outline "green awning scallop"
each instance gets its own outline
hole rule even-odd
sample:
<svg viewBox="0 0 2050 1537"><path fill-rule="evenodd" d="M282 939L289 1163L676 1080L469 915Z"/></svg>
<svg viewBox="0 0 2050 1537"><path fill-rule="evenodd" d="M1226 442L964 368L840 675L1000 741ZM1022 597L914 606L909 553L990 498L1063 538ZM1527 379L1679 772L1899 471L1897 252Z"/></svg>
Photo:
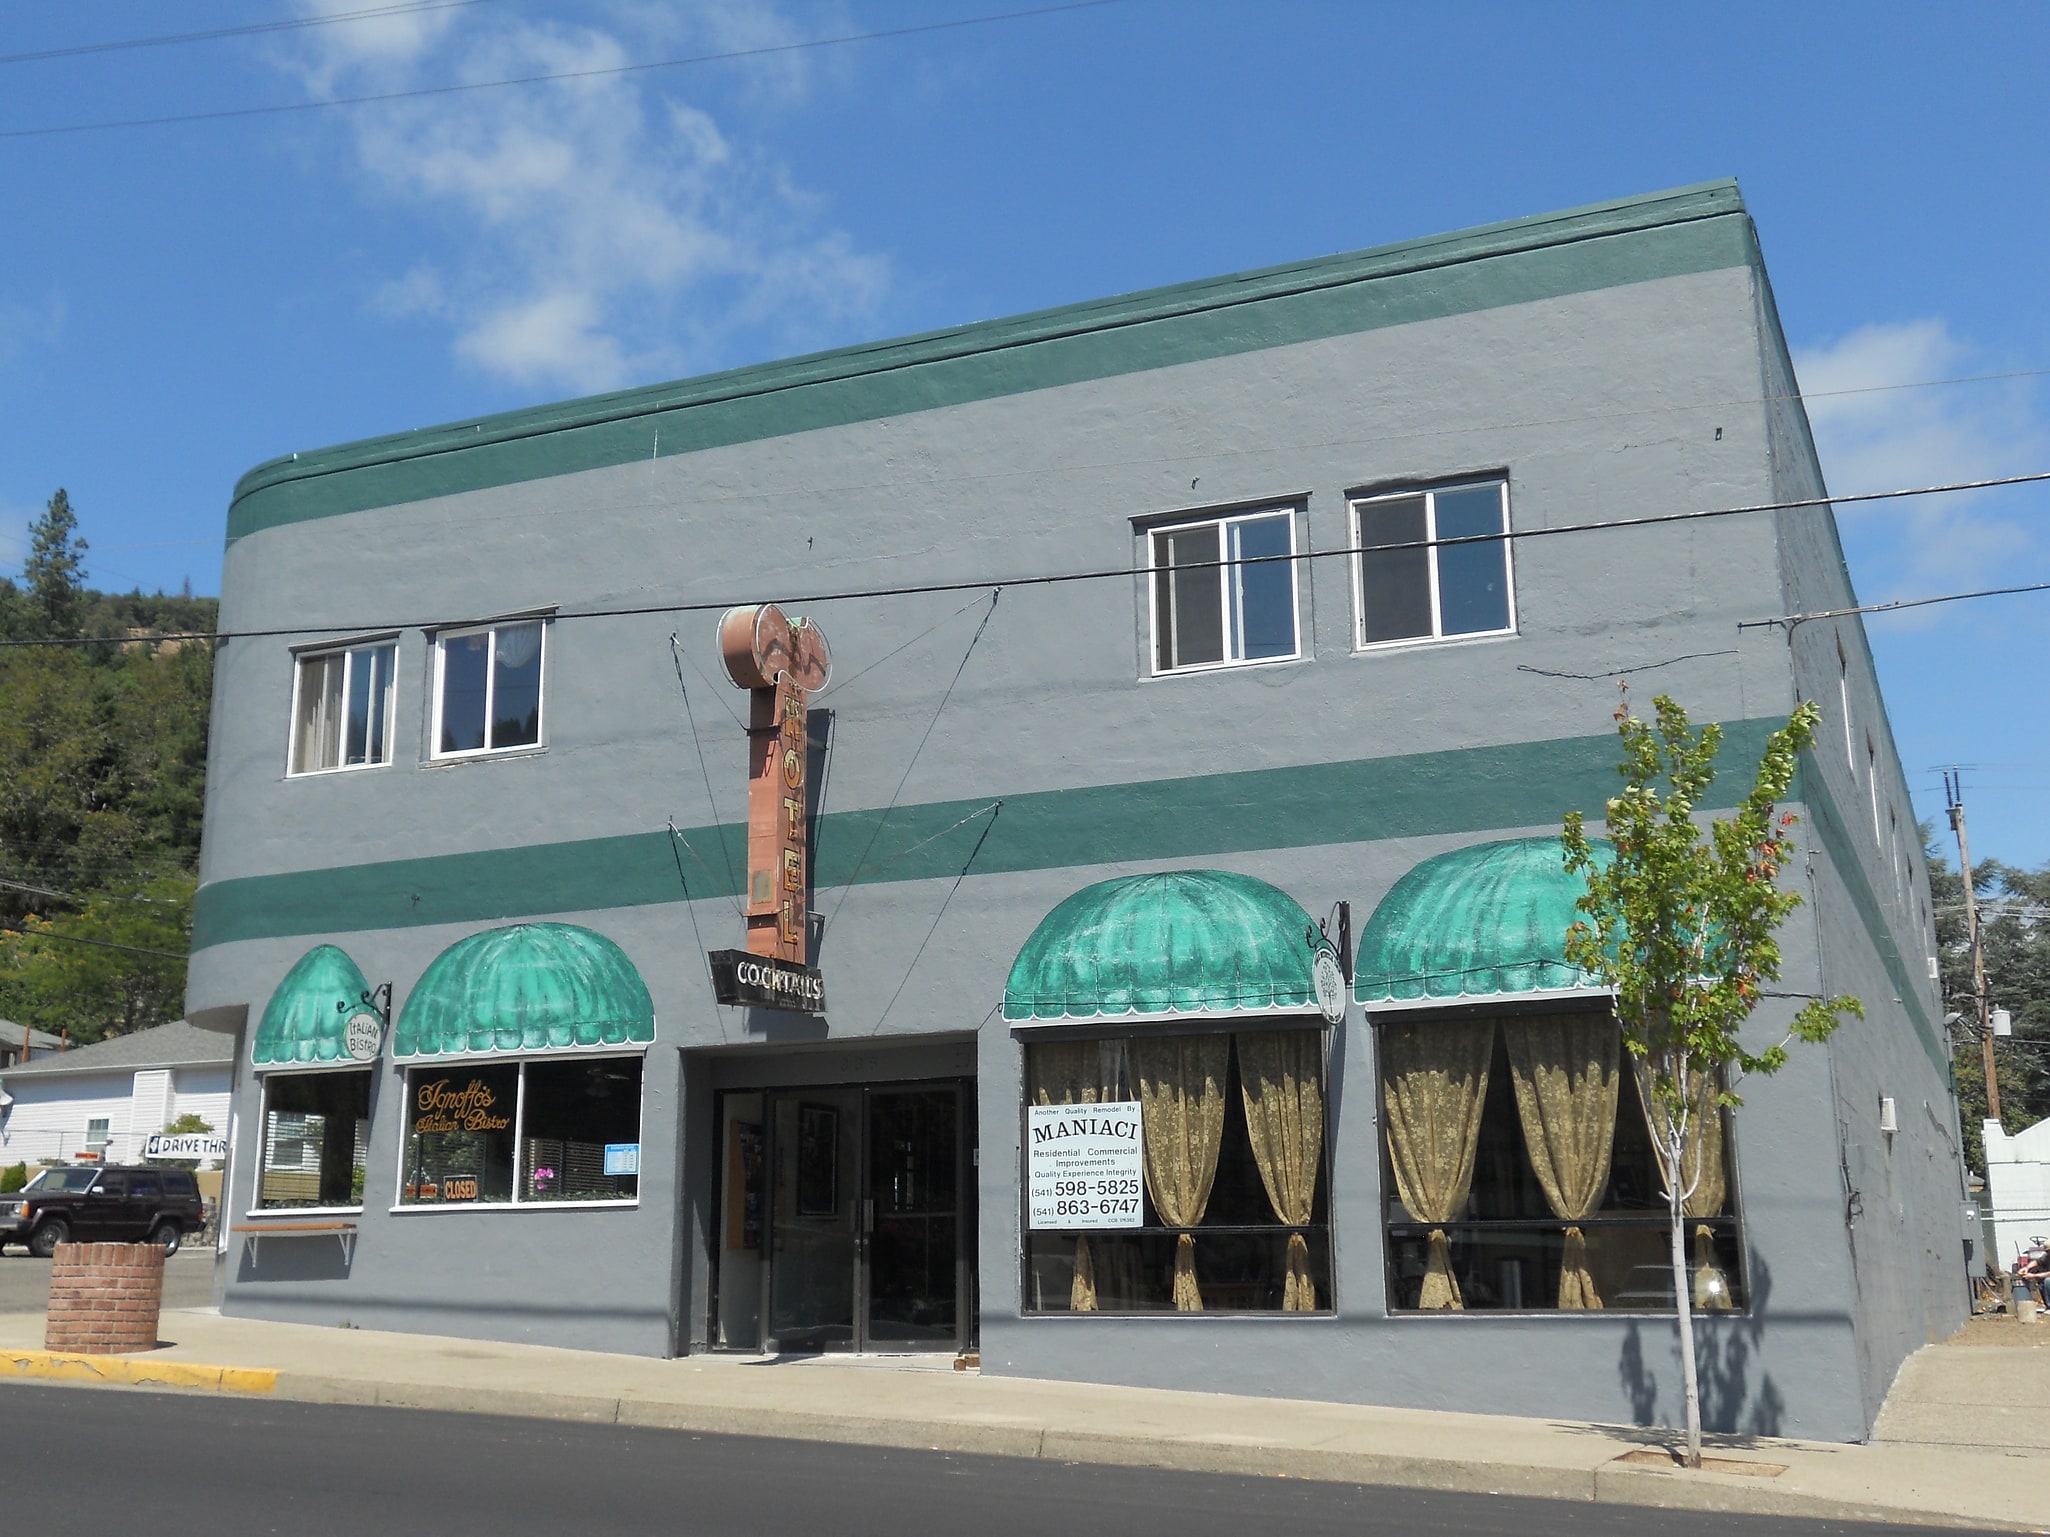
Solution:
<svg viewBox="0 0 2050 1537"><path fill-rule="evenodd" d="M429 966L407 999L395 1031L394 1055L400 1058L499 1051L520 1052L652 1042L655 1034L651 997L638 971L616 943L590 929L558 923L531 923L495 929L468 936L442 952Z"/></svg>
<svg viewBox="0 0 2050 1537"><path fill-rule="evenodd" d="M359 1010L369 983L347 953L333 944L321 944L308 951L285 975L271 997L260 1020L251 1045L251 1060L254 1065L332 1062L345 1058L344 1027L348 1015Z"/></svg>
<svg viewBox="0 0 2050 1537"><path fill-rule="evenodd" d="M1122 878L1087 887L1064 900L1042 921L1014 961L1005 990L1004 1012L1009 1021L1097 1020L1122 1016L1166 1017L1316 1010L1312 965L1318 944L1316 924L1292 897L1259 879L1224 871L1186 870Z"/></svg>
<svg viewBox="0 0 2050 1537"><path fill-rule="evenodd" d="M1354 999L1371 1008L1545 993L1592 991L1597 984L1564 958L1565 933L1579 915L1575 905L1585 891L1584 879L1566 871L1558 837L1531 837L1469 846L1424 860L1401 878L1377 907L1361 934L1354 977ZM1595 841L1596 855L1605 865L1613 854L1607 842Z"/></svg>

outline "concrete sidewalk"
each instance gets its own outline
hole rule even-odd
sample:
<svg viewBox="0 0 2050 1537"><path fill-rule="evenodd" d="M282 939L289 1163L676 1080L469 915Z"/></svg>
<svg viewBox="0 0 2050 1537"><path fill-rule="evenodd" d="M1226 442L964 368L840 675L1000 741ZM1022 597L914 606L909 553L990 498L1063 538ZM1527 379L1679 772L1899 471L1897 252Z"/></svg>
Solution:
<svg viewBox="0 0 2050 1537"><path fill-rule="evenodd" d="M1932 1444L1928 1439L1855 1447L1784 1440L1716 1438L1710 1468L1696 1473L1673 1467L1662 1432L1574 1423L996 1378L952 1370L950 1359L696 1357L671 1361L431 1337L247 1321L197 1310L165 1312L158 1351L124 1358L57 1358L41 1350L41 1314L0 1315L0 1376L177 1390L258 1392L301 1401L384 1405L1035 1458L1535 1496L1575 1501L2013 1530L2042 1530L2050 1519L2050 1453L2032 1448ZM2036 1406L2050 1400L2050 1351L2025 1353L2037 1376L2015 1382Z"/></svg>

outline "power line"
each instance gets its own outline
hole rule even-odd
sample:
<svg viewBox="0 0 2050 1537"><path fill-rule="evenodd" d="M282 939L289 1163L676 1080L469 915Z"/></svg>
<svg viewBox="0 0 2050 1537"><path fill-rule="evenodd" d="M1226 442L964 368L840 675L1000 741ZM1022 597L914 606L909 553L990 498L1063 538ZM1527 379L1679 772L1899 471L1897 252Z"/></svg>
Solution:
<svg viewBox="0 0 2050 1537"><path fill-rule="evenodd" d="M1937 595L1750 621L1739 621L1739 631L1784 626L1790 629L1800 623L1860 615L1886 613L1954 602L1997 596L2025 594L2050 590L2050 581Z"/></svg>
<svg viewBox="0 0 2050 1537"><path fill-rule="evenodd" d="M0 890L8 890L46 897L72 904L84 906L95 900L107 899L160 907L170 905L162 900L136 896L126 896L110 892L102 892L93 897L27 884L6 878L0 878Z"/></svg>
<svg viewBox="0 0 2050 1537"><path fill-rule="evenodd" d="M367 9L188 32L85 44L0 56L0 66L81 56L295 30L430 11L458 8L481 3L485 0L408 0L404 3L388 4Z"/></svg>
<svg viewBox="0 0 2050 1537"><path fill-rule="evenodd" d="M1836 504L1879 501L2050 482L2050 471L1879 491L1761 503L1444 538L1392 542L1264 556L1181 563L1173 569L1182 572L1282 563L1292 564L1403 551L1516 542L1567 535L1646 528L1761 513L1829 508ZM787 596L775 600L787 608L817 604L1152 577L1156 567L1117 566L1060 573L979 578ZM389 630L428 629L445 626L446 615L398 622L356 622L211 631L153 632L117 637L79 637L0 640L0 649L321 636ZM554 621L720 612L751 600L731 598L599 608L561 608L547 615ZM2038 590L2028 587L1955 595L1959 597L1989 596L1997 592ZM1746 627L1785 621L1745 621ZM1914 602L1951 601L1944 597Z"/></svg>
<svg viewBox="0 0 2050 1537"><path fill-rule="evenodd" d="M854 43L885 40L998 24L1117 4L1123 0L1068 0L1062 4L726 51L579 70L561 71L279 104L150 117L100 121L0 131L0 139L16 139L282 115L342 107L455 95L514 86L618 76L664 69L800 52Z"/></svg>
<svg viewBox="0 0 2050 1537"><path fill-rule="evenodd" d="M49 929L12 931L12 938L38 941L48 939L184 962L189 958L186 954L118 943L67 934Z"/></svg>

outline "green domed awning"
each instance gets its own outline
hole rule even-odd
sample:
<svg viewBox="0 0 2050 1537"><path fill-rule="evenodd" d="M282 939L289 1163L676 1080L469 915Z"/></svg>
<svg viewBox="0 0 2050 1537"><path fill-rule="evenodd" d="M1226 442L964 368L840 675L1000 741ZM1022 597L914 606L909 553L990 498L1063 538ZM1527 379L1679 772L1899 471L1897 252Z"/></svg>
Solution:
<svg viewBox="0 0 2050 1537"><path fill-rule="evenodd" d="M1223 871L1193 870L1128 877L1090 886L1065 899L1042 921L1014 961L1005 990L1004 1015L1010 1021L1100 1020L1125 1016L1158 1017L1316 1011L1312 964L1319 944L1315 922L1293 898L1259 879Z"/></svg>
<svg viewBox="0 0 2050 1537"><path fill-rule="evenodd" d="M343 1028L350 1014L358 1011L369 984L348 954L333 944L321 944L308 951L285 975L271 997L260 1020L251 1045L251 1061L256 1065L323 1063L346 1059Z"/></svg>
<svg viewBox="0 0 2050 1537"><path fill-rule="evenodd" d="M617 944L590 929L557 923L532 923L494 929L469 936L446 949L429 966L409 995L395 1031L395 1055L403 1058L479 1052L524 1052L651 1042L655 1036L652 1001L640 974Z"/></svg>
<svg viewBox="0 0 2050 1537"><path fill-rule="evenodd" d="M1361 934L1354 980L1354 999L1372 1009L1535 994L1586 993L1600 991L1593 979L1565 960L1565 932L1579 916L1575 905L1586 889L1583 878L1567 871L1558 837L1535 837L1474 845L1426 859L1403 876L1380 903ZM1605 866L1612 856L1610 845L1596 840L1595 853Z"/></svg>

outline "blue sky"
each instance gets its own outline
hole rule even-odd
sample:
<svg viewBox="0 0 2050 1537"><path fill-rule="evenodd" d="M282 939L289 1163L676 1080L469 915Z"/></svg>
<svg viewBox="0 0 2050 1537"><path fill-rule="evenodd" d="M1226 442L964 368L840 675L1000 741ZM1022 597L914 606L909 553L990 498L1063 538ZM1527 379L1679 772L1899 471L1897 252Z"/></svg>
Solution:
<svg viewBox="0 0 2050 1537"><path fill-rule="evenodd" d="M0 571L18 564L24 526L59 484L81 509L97 584L217 591L223 511L236 476L274 454L541 401L1736 175L1756 219L1805 388L1812 408L1832 487L1840 493L2050 468L2050 296L2040 74L2050 20L2044 7L1518 5L1122 0L1099 8L715 64L277 116L0 141ZM1023 9L1033 0L665 0L476 0L324 26L0 65L0 131L253 106L741 49ZM2033 865L2050 861L2050 728L2036 703L2050 594L1957 605L1872 623L1893 722L1921 816L1941 819L1937 764L1967 768L1976 852ZM2049 490L2030 488L1843 512L1852 572L1866 601L2050 578ZM0 55L390 6L395 0L57 6L0 0ZM2022 377L1872 392L1875 387L1997 374Z"/></svg>

